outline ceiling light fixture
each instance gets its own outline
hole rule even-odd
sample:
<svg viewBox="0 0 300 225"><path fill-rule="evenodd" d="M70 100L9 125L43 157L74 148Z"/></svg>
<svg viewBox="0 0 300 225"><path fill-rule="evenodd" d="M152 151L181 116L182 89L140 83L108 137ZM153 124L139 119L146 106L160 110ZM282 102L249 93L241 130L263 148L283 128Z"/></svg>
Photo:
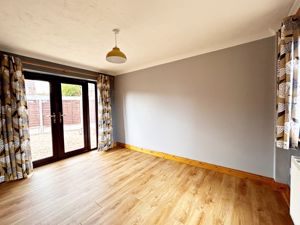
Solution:
<svg viewBox="0 0 300 225"><path fill-rule="evenodd" d="M121 31L118 29L113 29L113 31L115 34L115 46L111 51L107 53L106 58L107 61L109 62L118 64L125 63L127 59L125 54L117 47L117 34Z"/></svg>

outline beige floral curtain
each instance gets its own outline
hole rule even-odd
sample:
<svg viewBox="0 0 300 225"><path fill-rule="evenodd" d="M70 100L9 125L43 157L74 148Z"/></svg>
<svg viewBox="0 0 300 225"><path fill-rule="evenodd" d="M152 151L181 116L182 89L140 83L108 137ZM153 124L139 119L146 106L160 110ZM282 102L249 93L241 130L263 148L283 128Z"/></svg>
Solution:
<svg viewBox="0 0 300 225"><path fill-rule="evenodd" d="M98 111L98 150L105 151L113 147L113 135L112 120L111 93L112 77L104 75L99 75L98 79L97 80L97 85L99 94Z"/></svg>
<svg viewBox="0 0 300 225"><path fill-rule="evenodd" d="M29 132L28 119L27 104L25 92L25 87L24 76L22 70L22 64L20 59L11 56L0 54L0 64L1 68L0 77L0 115L1 119L0 124L0 182L15 180L25 178L32 172L32 165Z"/></svg>
<svg viewBox="0 0 300 225"><path fill-rule="evenodd" d="M298 148L299 144L300 114L300 95L299 52L300 22L300 18L292 16L284 19L281 28L277 34L278 40L277 65L277 124L276 128L277 132L276 146L283 149Z"/></svg>

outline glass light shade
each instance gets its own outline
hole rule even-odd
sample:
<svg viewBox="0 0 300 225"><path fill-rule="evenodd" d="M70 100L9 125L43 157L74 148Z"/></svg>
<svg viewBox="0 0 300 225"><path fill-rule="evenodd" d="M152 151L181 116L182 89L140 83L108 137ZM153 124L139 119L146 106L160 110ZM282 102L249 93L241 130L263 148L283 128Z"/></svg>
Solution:
<svg viewBox="0 0 300 225"><path fill-rule="evenodd" d="M121 51L120 50L118 47L114 47L108 54L107 52L106 59L109 62L118 64L125 63L127 59L125 54Z"/></svg>

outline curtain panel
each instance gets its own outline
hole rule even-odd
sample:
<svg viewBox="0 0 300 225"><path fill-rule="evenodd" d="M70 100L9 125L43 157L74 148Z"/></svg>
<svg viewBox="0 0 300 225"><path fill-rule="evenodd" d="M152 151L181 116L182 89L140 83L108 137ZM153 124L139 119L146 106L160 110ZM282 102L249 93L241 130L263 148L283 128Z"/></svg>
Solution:
<svg viewBox="0 0 300 225"><path fill-rule="evenodd" d="M113 78L109 76L103 75L99 75L98 79L97 80L97 86L99 95L98 106L98 150L105 151L113 147L113 138L112 117L112 109L111 90Z"/></svg>
<svg viewBox="0 0 300 225"><path fill-rule="evenodd" d="M0 75L0 115L1 119L0 124L0 182L15 180L25 178L31 173L33 168L32 164L29 133L29 128L27 104L25 89L25 83L22 68L22 64L19 58L6 55L0 55L0 64L1 68Z"/></svg>
<svg viewBox="0 0 300 225"><path fill-rule="evenodd" d="M291 16L284 19L280 29L277 34L277 72L277 104L276 145L279 148L287 149L294 148L298 148L299 144L300 114L300 95L299 52L300 22L300 18L298 17Z"/></svg>

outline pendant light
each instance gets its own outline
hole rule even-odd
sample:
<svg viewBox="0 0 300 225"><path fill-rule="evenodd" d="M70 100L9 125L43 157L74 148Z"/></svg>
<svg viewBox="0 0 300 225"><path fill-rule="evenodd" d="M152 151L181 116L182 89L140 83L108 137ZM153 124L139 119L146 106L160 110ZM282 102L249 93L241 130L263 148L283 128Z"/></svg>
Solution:
<svg viewBox="0 0 300 225"><path fill-rule="evenodd" d="M106 58L107 61L109 62L118 64L125 63L127 59L125 54L117 47L117 34L121 31L118 29L113 29L113 31L115 35L115 46L111 51L107 53Z"/></svg>

